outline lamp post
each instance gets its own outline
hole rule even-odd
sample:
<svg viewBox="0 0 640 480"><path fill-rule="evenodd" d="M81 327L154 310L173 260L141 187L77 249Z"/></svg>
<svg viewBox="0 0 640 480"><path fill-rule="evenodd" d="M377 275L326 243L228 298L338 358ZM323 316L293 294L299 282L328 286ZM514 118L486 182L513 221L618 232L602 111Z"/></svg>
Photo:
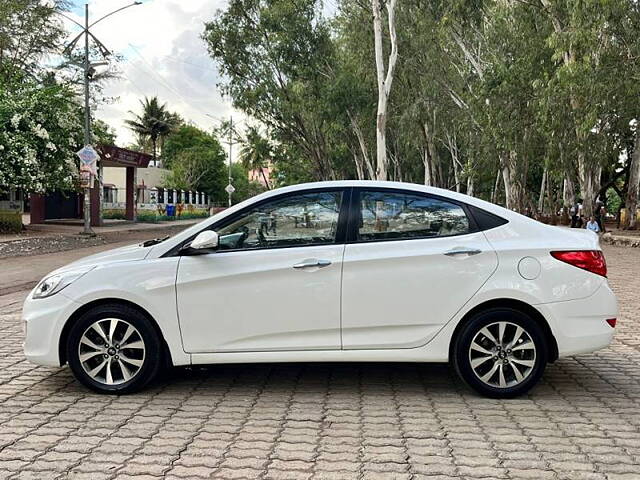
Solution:
<svg viewBox="0 0 640 480"><path fill-rule="evenodd" d="M83 69L84 103L84 141L85 147L91 146L91 127L89 85L92 67L100 65L104 65L105 61L97 62L91 62L89 56L89 36L95 41L102 56L106 59L111 53L100 40L99 40L91 33L90 28L106 18L127 8L142 4L141 0L135 2L115 10L103 16L90 24L89 21L89 5L85 3L85 21L83 25L71 18L61 12L56 12L79 26L83 30L65 47L64 51L71 51L80 39L84 36L84 56L82 64ZM84 187L84 203L83 212L84 222L83 234L92 235L90 208L91 210L90 189L90 185ZM98 173L98 188L101 189L102 181L102 171L100 166ZM102 204L102 192L99 193L99 203Z"/></svg>

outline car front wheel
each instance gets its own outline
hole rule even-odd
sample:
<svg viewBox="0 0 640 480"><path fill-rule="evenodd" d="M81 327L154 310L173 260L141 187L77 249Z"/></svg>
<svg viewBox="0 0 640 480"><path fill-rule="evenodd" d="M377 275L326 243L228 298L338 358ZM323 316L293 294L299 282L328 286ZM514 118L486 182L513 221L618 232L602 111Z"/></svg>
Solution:
<svg viewBox="0 0 640 480"><path fill-rule="evenodd" d="M159 336L147 318L137 310L123 305L114 304L99 306L84 313L72 327L67 341L67 359L74 374L79 381L96 392L116 394L130 393L141 389L156 376L161 362L161 345Z"/></svg>
<svg viewBox="0 0 640 480"><path fill-rule="evenodd" d="M463 380L476 391L486 396L496 398L512 398L528 392L540 379L544 371L548 357L548 350L544 334L537 322L523 312L506 308L495 308L476 314L465 324L457 337L453 351L453 361L455 369Z"/></svg>

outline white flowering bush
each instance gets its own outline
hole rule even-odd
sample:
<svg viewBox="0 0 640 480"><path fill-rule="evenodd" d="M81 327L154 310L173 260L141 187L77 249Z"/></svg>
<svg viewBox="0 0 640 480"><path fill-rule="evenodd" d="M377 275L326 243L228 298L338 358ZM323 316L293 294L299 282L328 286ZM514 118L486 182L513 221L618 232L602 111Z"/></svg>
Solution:
<svg viewBox="0 0 640 480"><path fill-rule="evenodd" d="M8 187L21 188L28 192L42 193L48 190L63 189L74 189L77 177L77 158L75 154L82 144L82 126L80 122L79 108L73 97L73 93L64 86L38 84L25 77L13 77L13 79L0 81L0 190Z"/></svg>

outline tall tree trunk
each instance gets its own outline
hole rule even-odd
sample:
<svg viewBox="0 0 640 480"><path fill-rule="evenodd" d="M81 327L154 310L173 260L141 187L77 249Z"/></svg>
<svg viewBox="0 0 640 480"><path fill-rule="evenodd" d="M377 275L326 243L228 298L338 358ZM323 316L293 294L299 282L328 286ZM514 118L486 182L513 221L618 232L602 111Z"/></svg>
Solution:
<svg viewBox="0 0 640 480"><path fill-rule="evenodd" d="M625 228L633 230L637 229L637 216L638 198L640 186L640 122L636 126L636 134L633 151L629 167L629 174L627 186L627 193L625 203L626 215L625 224Z"/></svg>
<svg viewBox="0 0 640 480"><path fill-rule="evenodd" d="M366 170L369 179L376 179L375 172L372 164L363 132L358 123L351 113L347 111L352 128L357 138L362 157L362 162L366 168ZM366 179L364 170L360 164L360 168L364 171L358 173L360 179ZM359 158L356 154L355 156L357 169L358 168Z"/></svg>
<svg viewBox="0 0 640 480"><path fill-rule="evenodd" d="M576 201L575 196L575 186L573 180L568 173L563 180L563 206L568 212L571 207L575 205Z"/></svg>
<svg viewBox="0 0 640 480"><path fill-rule="evenodd" d="M452 165L454 176L455 188L456 192L460 192L461 188L461 184L459 172L459 169L461 166L458 156L457 142L454 135L453 137L447 133L446 135L448 146L452 161ZM469 179L472 177L468 177L468 181Z"/></svg>
<svg viewBox="0 0 640 480"><path fill-rule="evenodd" d="M157 166L157 138L153 137L151 138L152 142L153 156L153 160L154 166Z"/></svg>
<svg viewBox="0 0 640 480"><path fill-rule="evenodd" d="M501 175L501 167L498 167L494 184L491 195L491 203L497 203L497 199L498 191L500 183Z"/></svg>
<svg viewBox="0 0 640 480"><path fill-rule="evenodd" d="M421 124L425 142L423 162L424 164L425 179L424 184L430 186L440 186L438 182L436 166L438 160L433 133L429 126L428 122L422 122Z"/></svg>
<svg viewBox="0 0 640 480"><path fill-rule="evenodd" d="M545 166L543 173L541 184L537 208L539 214L542 215L544 212L544 202L545 194L547 186L547 177L548 173L547 171L547 167Z"/></svg>
<svg viewBox="0 0 640 480"><path fill-rule="evenodd" d="M380 0L371 0L371 5L373 16L376 69L378 89L378 98L376 132L377 164L377 180L387 180L388 174L388 163L386 147L386 135L387 105L392 83L398 55L395 19L395 9L397 0L389 0L386 4L391 50L389 55L388 64L385 76L385 64L383 50L381 7Z"/></svg>
<svg viewBox="0 0 640 480"><path fill-rule="evenodd" d="M592 215L600 183L601 167L593 162L593 158L589 162L587 158L586 145L586 135L578 125L577 119L574 130L576 137L576 143L580 146L577 153L578 175L578 181L583 202L583 215L587 217ZM558 35L565 33L565 28L560 18L550 0L541 0L542 5L549 15L554 31ZM572 66L576 61L576 55L570 43L567 48L563 53L563 62L566 67ZM581 103L577 96L571 93L570 98L571 109L575 112L579 112Z"/></svg>
<svg viewBox="0 0 640 480"><path fill-rule="evenodd" d="M506 208L521 212L523 209L520 183L517 177L516 159L517 161L516 152L512 151L507 154L503 154L501 157L501 163L503 180L505 188L505 202Z"/></svg>

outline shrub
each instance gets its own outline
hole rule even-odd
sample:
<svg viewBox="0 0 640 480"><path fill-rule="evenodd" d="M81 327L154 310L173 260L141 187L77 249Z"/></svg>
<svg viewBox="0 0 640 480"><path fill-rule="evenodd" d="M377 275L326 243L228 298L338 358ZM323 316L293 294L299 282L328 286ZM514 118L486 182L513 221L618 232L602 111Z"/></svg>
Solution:
<svg viewBox="0 0 640 480"><path fill-rule="evenodd" d="M106 219L122 219L122 220L126 219L125 215L125 211L121 209L107 209L103 210L103 218Z"/></svg>
<svg viewBox="0 0 640 480"><path fill-rule="evenodd" d="M20 212L8 211L0 211L0 233L17 233L21 232L23 227L22 222L22 215Z"/></svg>

